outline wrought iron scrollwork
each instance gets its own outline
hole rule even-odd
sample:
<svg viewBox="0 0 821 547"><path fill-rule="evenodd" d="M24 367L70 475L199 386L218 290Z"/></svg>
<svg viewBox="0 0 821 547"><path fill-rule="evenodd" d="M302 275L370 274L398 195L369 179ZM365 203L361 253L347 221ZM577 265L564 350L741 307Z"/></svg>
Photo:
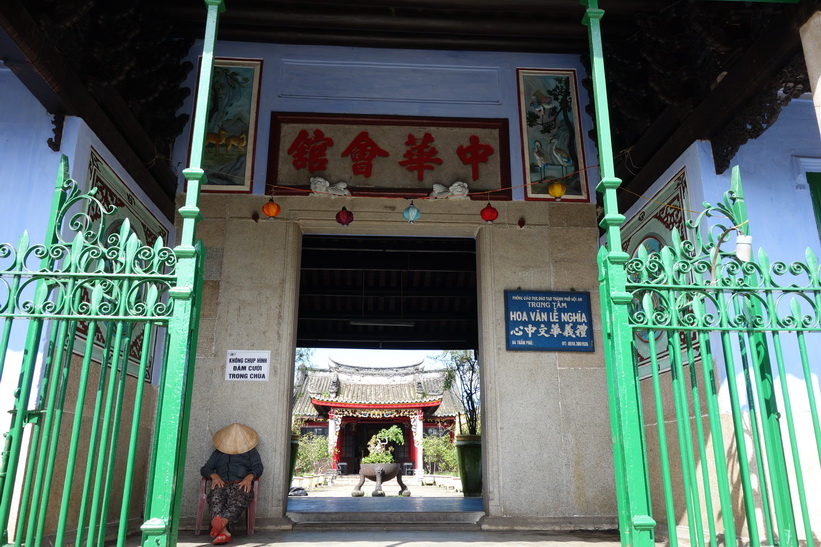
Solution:
<svg viewBox="0 0 821 547"><path fill-rule="evenodd" d="M817 258L811 249L807 249L804 262L771 262L763 248L748 263L739 259L733 250L722 249L726 236L733 231L739 232L746 221L738 217L736 202L741 199L736 190L729 190L719 205L704 204L705 210L694 219L687 222L688 239L675 228L671 235L671 244L653 252L641 247L625 266L628 279L626 288L634 297L629 318L634 327L658 330L689 329L702 330L729 329L774 330L778 329L799 330L818 329L821 325L821 274Z"/></svg>
<svg viewBox="0 0 821 547"><path fill-rule="evenodd" d="M96 187L83 194L74 180L67 177L62 184L64 199L56 217L54 233L46 236L50 243L31 245L28 233L24 233L16 246L8 243L0 243L0 316L11 317L75 318L80 319L114 319L128 321L162 321L171 315L173 300L167 297L175 278L176 256L171 248L165 246L160 237L150 246L141 242L127 218L115 227L108 226L108 219L116 211L115 207L107 207L95 197Z"/></svg>

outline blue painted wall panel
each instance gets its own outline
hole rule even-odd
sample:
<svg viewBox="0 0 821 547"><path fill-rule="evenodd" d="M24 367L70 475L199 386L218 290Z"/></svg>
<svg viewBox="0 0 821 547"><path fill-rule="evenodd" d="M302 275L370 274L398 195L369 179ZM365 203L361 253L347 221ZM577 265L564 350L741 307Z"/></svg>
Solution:
<svg viewBox="0 0 821 547"><path fill-rule="evenodd" d="M51 195L58 169L60 155L47 148L47 140L53 136L50 117L43 107L28 91L9 69L0 64L0 154L0 236L0 242L16 243L24 229L28 229L33 242L42 242L49 211Z"/></svg>
<svg viewBox="0 0 821 547"><path fill-rule="evenodd" d="M523 199L524 190L516 187L524 183L516 68L576 69L585 153L588 164L596 165L597 152L593 143L587 136L593 122L583 111L589 101L588 92L579 84L586 74L578 56L519 53L430 51L218 42L216 50L217 57L263 59L253 189L258 195L264 192L266 174L271 111L477 118L505 118L509 119L511 172L514 199ZM176 142L173 164L187 165L190 126ZM190 59L195 65L202 46L199 41L192 47ZM588 170L591 190L598 180L598 170L594 168ZM193 71L185 85L195 90L197 76ZM191 113L194 98L192 93L181 112ZM184 181L179 176L180 192Z"/></svg>
<svg viewBox="0 0 821 547"><path fill-rule="evenodd" d="M801 159L810 159L809 164L821 167L821 141L811 99L807 97L789 102L772 126L759 137L744 144L729 165L739 165L749 220L749 229L753 239L753 253L763 247L771 261L804 262L807 247L821 257L821 241L815 220L806 178L801 169ZM683 153L643 196L650 198L682 168L686 168L691 218L700 212L704 201L714 204L722 202L724 192L730 188L731 169L716 175L710 141L696 141ZM804 378L795 344L784 342L786 373L795 378ZM821 341L818 336L810 336L807 340L810 357L821 354ZM627 218L633 217L648 200L640 199L626 214ZM721 249L733 250L736 238L731 234ZM806 404L806 395L796 397L799 409ZM725 382L725 375L720 366L718 372L721 381Z"/></svg>

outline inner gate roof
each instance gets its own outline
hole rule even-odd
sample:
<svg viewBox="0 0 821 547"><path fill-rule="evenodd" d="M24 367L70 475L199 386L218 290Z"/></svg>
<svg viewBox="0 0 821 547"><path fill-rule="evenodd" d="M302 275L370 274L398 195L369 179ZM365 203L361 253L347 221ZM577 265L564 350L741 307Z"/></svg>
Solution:
<svg viewBox="0 0 821 547"><path fill-rule="evenodd" d="M301 371L295 383L295 401L293 414L307 417L325 415L328 409L336 405L361 405L365 407L376 405L389 408L393 405L406 407L416 405L437 409L431 415L435 417L453 417L463 410L460 401L453 388L444 390L446 370L425 370L423 363L406 366L388 367L365 367L341 364L331 361L329 369L308 369Z"/></svg>

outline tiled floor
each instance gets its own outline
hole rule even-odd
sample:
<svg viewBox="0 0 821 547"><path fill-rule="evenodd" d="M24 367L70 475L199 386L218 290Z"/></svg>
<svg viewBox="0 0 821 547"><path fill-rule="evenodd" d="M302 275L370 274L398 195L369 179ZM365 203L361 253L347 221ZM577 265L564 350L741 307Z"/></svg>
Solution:
<svg viewBox="0 0 821 547"><path fill-rule="evenodd" d="M342 513L355 512L471 512L484 510L482 498L402 497L395 496L382 498L376 497L324 497L308 496L306 497L291 497L288 501L288 512L338 512Z"/></svg>

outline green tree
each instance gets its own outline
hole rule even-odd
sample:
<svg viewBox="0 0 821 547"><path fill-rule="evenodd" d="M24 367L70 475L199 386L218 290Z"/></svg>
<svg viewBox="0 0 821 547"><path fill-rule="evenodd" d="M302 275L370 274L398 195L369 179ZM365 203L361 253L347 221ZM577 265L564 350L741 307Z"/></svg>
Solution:
<svg viewBox="0 0 821 547"><path fill-rule="evenodd" d="M297 347L295 351L295 372L299 370L301 366L307 369L311 367L313 358L316 348L309 348Z"/></svg>
<svg viewBox="0 0 821 547"><path fill-rule="evenodd" d="M464 422L459 418L459 425L460 433L464 434L475 435L479 433L480 395L480 374L479 361L474 350L445 350L435 359L444 365L447 371L444 389L449 389L455 386L465 411Z"/></svg>
<svg viewBox="0 0 821 547"><path fill-rule="evenodd" d="M307 372L311 367L313 356L316 349L314 348L307 348L297 347L295 352L294 375L294 389L293 398L295 402L302 392L303 384L307 376Z"/></svg>
<svg viewBox="0 0 821 547"><path fill-rule="evenodd" d="M373 435L368 444L369 454L360 461L363 463L394 463L393 453L394 447L389 445L389 443L404 444L404 435L401 429L397 425L393 425L389 428L383 429Z"/></svg>
<svg viewBox="0 0 821 547"><path fill-rule="evenodd" d="M297 460L294 473L297 475L316 474L323 473L332 466L332 460L328 445L328 438L323 435L316 435L312 432L301 436L299 440L299 446L297 454Z"/></svg>
<svg viewBox="0 0 821 547"><path fill-rule="evenodd" d="M451 442L450 430L445 428L441 428L435 432L424 436L422 441L423 453L423 460L427 474L447 474L454 473L457 468L457 458L455 445Z"/></svg>

